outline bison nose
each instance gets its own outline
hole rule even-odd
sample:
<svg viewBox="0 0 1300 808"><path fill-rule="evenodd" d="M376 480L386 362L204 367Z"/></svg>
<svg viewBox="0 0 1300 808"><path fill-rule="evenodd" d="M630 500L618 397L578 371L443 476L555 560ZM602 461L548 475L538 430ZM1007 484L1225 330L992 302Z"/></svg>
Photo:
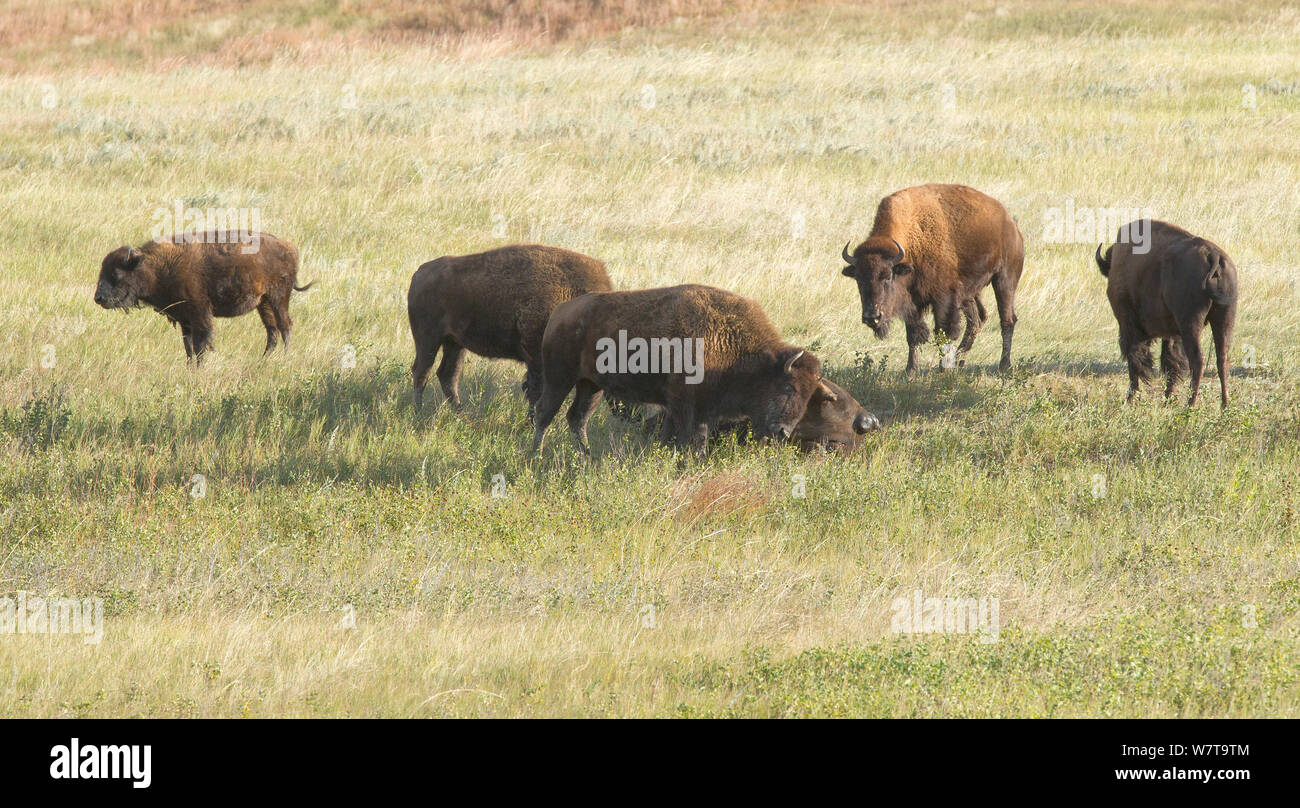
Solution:
<svg viewBox="0 0 1300 808"><path fill-rule="evenodd" d="M868 313L864 312L862 318L863 323L873 327L880 323L881 317L878 312L874 312Z"/></svg>
<svg viewBox="0 0 1300 808"><path fill-rule="evenodd" d="M863 434L881 429L881 425L877 417L870 413L862 412L854 420L853 425L854 431L858 434Z"/></svg>
<svg viewBox="0 0 1300 808"><path fill-rule="evenodd" d="M776 437L781 440L785 440L789 438L790 434L790 429L783 425L774 430Z"/></svg>

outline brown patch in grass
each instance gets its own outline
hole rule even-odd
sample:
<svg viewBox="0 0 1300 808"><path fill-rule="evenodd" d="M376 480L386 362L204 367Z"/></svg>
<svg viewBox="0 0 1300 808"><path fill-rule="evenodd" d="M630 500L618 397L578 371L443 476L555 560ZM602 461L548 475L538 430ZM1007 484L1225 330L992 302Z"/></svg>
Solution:
<svg viewBox="0 0 1300 808"><path fill-rule="evenodd" d="M772 498L772 492L766 482L734 471L717 473L701 472L684 477L674 482L669 493L669 512L676 521L690 523L706 519L726 519L745 512L763 512L767 510Z"/></svg>

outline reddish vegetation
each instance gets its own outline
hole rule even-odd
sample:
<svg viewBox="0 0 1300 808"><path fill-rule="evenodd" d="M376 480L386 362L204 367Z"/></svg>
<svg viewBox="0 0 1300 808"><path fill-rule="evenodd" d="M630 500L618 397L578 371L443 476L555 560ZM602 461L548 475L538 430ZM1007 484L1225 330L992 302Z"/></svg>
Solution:
<svg viewBox="0 0 1300 808"><path fill-rule="evenodd" d="M90 0L66 6L43 0L9 0L0 11L0 53L24 54L22 59L0 56L0 70L17 71L26 63L58 57L60 50L77 52L85 43L110 41L122 46L133 60L173 63L190 59L227 65L258 63L284 53L301 56L310 51L325 53L341 48L387 43L454 44L459 40L501 38L520 43L568 41L617 33L626 29L667 25L679 19L709 19L744 13L768 12L803 4L810 0L487 0L342 0L324 15L303 23L300 5L276 0ZM174 28L190 30L213 24L229 27L229 33L214 37L209 46L188 44L189 53L176 53L175 42L158 35Z"/></svg>

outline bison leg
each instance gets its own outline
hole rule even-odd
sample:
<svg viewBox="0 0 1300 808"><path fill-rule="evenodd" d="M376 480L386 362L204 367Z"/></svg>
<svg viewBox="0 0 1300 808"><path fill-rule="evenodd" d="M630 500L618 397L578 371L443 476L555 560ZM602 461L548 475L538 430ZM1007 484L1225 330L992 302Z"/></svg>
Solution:
<svg viewBox="0 0 1300 808"><path fill-rule="evenodd" d="M981 301L977 296L963 301L962 310L965 317L965 330L960 344L957 350L959 367L965 365L965 355L969 353L978 334L987 320L987 313Z"/></svg>
<svg viewBox="0 0 1300 808"><path fill-rule="evenodd" d="M535 432L534 441L530 454L534 455L540 450L545 432L551 423L576 382L572 380L559 381L552 379L544 379L542 392L536 409Z"/></svg>
<svg viewBox="0 0 1300 808"><path fill-rule="evenodd" d="M964 304L961 304L954 298L935 306L934 313L935 327L937 331L941 331L948 342L955 341L957 333L961 327ZM954 345L952 357L955 361L958 346ZM944 369L945 365L941 359L940 369ZM950 350L945 343L944 351Z"/></svg>
<svg viewBox="0 0 1300 808"><path fill-rule="evenodd" d="M1187 375L1188 367L1188 361L1184 352L1181 340L1177 337L1162 339L1160 363L1162 373L1166 374L1166 384L1165 397L1169 398L1173 393L1178 382Z"/></svg>
<svg viewBox="0 0 1300 808"><path fill-rule="evenodd" d="M1130 387L1125 401L1131 402L1137 394L1140 388L1141 380L1154 376L1154 369L1149 340L1136 330L1121 324L1120 335L1120 343L1121 353L1128 365L1130 381Z"/></svg>
<svg viewBox="0 0 1300 808"><path fill-rule="evenodd" d="M602 391L594 382L583 378L577 382L575 395L566 417L570 429L581 452L585 455L590 456L587 434L587 423L600 399Z"/></svg>
<svg viewBox="0 0 1300 808"><path fill-rule="evenodd" d="M272 352L277 343L278 324L275 309L269 298L264 296L257 306L257 311L263 323L267 335L264 355Z"/></svg>
<svg viewBox="0 0 1300 808"><path fill-rule="evenodd" d="M1204 357L1200 342L1200 336L1201 324L1199 320L1184 322L1181 327L1183 347L1191 370L1191 391L1188 401L1188 406L1195 406L1198 397L1199 388L1204 368Z"/></svg>
<svg viewBox="0 0 1300 808"><path fill-rule="evenodd" d="M542 387L542 372L539 364L528 364L522 387L528 404L528 417L531 422L535 417L536 405L541 395Z"/></svg>
<svg viewBox="0 0 1300 808"><path fill-rule="evenodd" d="M459 407L461 403L458 391L458 382L464 355L464 348L451 337L447 336L443 338L441 345L442 351L442 358L437 370L437 376L443 392L447 400L454 408Z"/></svg>
<svg viewBox="0 0 1300 808"><path fill-rule="evenodd" d="M1224 306L1215 305L1211 311L1209 319L1214 342L1217 368L1221 390L1221 407L1226 408L1229 402L1228 389L1228 353L1230 348L1231 334L1233 325L1232 312Z"/></svg>
<svg viewBox="0 0 1300 808"><path fill-rule="evenodd" d="M187 358L187 363L193 360L194 356L194 352L192 332L189 326L182 324L181 327L184 347Z"/></svg>
<svg viewBox="0 0 1300 808"><path fill-rule="evenodd" d="M917 320L904 323L909 350L906 373L914 373L918 368L918 349L929 340L929 329L920 321L919 314Z"/></svg>
<svg viewBox="0 0 1300 808"><path fill-rule="evenodd" d="M1014 331L1018 319L1015 309L1015 297L1019 274L1018 270L1014 275L1005 268L994 275L992 282L996 303L999 311L1003 346L999 369L1004 372L1011 370L1011 350Z"/></svg>
<svg viewBox="0 0 1300 808"><path fill-rule="evenodd" d="M201 364L203 356L210 348L212 344L212 324L210 318L191 325L191 343L196 365Z"/></svg>
<svg viewBox="0 0 1300 808"><path fill-rule="evenodd" d="M293 322L288 311L288 300L286 296L284 301L277 303L274 308L275 317L282 344L285 349L289 348L290 338L293 327Z"/></svg>

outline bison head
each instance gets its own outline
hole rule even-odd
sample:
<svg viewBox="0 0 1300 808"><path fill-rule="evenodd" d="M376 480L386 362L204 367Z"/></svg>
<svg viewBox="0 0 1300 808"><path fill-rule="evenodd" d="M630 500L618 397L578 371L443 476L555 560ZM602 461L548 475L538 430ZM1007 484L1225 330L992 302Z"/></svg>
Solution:
<svg viewBox="0 0 1300 808"><path fill-rule="evenodd" d="M792 439L804 450L822 448L847 454L856 448L861 436L868 432L880 430L881 424L877 417L866 410L845 390L829 380L822 379L810 399L806 411L793 432Z"/></svg>
<svg viewBox="0 0 1300 808"><path fill-rule="evenodd" d="M152 286L152 273L146 268L143 253L136 248L124 246L109 253L103 260L94 297L95 303L107 309L126 309L135 306L150 293Z"/></svg>
<svg viewBox="0 0 1300 808"><path fill-rule="evenodd" d="M905 262L906 252L896 240L877 237L861 243L851 255L847 243L841 254L847 265L842 271L844 275L856 279L862 304L862 322L872 328L878 338L885 338L888 333L888 324L894 313L902 284L897 281L912 271L912 266Z"/></svg>
<svg viewBox="0 0 1300 808"><path fill-rule="evenodd" d="M809 401L820 381L821 363L817 357L797 348L788 348L776 353L771 369L758 379L753 399L755 406L750 415L751 424L756 438L774 437L784 440L791 435L805 412Z"/></svg>

